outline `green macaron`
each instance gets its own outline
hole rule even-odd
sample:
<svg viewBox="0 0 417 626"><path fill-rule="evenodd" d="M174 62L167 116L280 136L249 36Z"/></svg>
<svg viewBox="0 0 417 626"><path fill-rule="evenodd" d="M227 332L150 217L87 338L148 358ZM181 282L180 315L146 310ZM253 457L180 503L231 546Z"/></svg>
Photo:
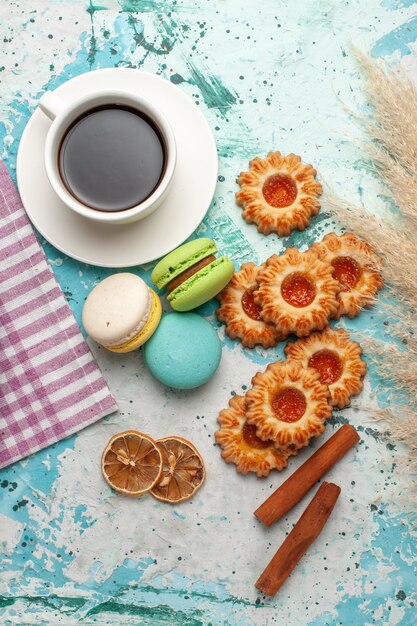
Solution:
<svg viewBox="0 0 417 626"><path fill-rule="evenodd" d="M154 284L160 289L167 288L169 292L167 299L174 310L182 312L191 310L206 302L218 294L227 284L233 275L234 269L233 263L224 255L216 259L217 247L213 240L208 238L199 238L185 244L176 249L163 258L155 267L151 277Z"/></svg>

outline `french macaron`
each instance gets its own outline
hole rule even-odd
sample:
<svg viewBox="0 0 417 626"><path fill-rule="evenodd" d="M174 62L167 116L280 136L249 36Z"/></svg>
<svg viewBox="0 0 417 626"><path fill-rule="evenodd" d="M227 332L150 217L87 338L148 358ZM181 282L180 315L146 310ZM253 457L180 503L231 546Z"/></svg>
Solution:
<svg viewBox="0 0 417 626"><path fill-rule="evenodd" d="M219 365L221 357L221 343L215 330L207 320L194 313L172 313L164 315L155 333L145 345L143 349L144 362L152 375L165 385L177 389L189 389L197 387L207 382L215 373Z"/></svg>
<svg viewBox="0 0 417 626"><path fill-rule="evenodd" d="M169 292L167 299L173 309L180 312L189 311L203 304L218 294L229 282L234 272L233 263L225 256L216 257L217 247L214 241L208 238L199 238L182 245L170 253L157 263L151 277L154 284L160 289L166 288Z"/></svg>
<svg viewBox="0 0 417 626"><path fill-rule="evenodd" d="M162 310L159 297L141 278L131 273L118 273L110 276L95 286L86 299L82 314L82 323L88 335L98 343L112 352L123 353L133 351L143 344L152 336L160 321Z"/></svg>

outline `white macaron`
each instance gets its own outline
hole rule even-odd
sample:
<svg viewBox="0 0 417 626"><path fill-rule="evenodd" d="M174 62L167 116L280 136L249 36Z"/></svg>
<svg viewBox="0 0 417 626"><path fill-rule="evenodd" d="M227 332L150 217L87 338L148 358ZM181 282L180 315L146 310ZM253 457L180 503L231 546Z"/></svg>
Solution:
<svg viewBox="0 0 417 626"><path fill-rule="evenodd" d="M162 313L160 300L157 294L139 277L131 273L118 273L110 276L99 283L89 294L84 305L82 315L82 323L88 335L98 343L109 350L120 353L129 352L136 349L149 339L158 326Z"/></svg>

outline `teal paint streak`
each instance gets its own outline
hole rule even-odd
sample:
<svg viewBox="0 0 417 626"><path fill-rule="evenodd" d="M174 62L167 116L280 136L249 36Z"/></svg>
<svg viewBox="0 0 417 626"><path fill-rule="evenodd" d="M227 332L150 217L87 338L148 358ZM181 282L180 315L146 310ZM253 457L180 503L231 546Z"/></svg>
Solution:
<svg viewBox="0 0 417 626"><path fill-rule="evenodd" d="M211 75L208 68L199 69L195 63L190 61L187 63L191 78L185 79L181 74L175 73L170 76L170 81L174 84L178 85L185 82L195 86L199 89L205 103L208 108L213 108L219 111L222 117L225 117L226 112L237 102L238 94L226 87L218 76ZM241 153L244 145L247 147L244 151L245 156L253 155L257 151L250 151L247 142L245 145L246 135L244 141L234 137L237 146L233 150L233 143L229 143L222 148L218 153L222 156L233 156L234 152L238 152L238 145Z"/></svg>
<svg viewBox="0 0 417 626"><path fill-rule="evenodd" d="M218 76L211 75L206 68L199 68L194 62L190 61L187 63L191 77L189 82L198 87L208 108L214 108L219 111L222 116L225 116L229 109L236 103L238 96L236 92L232 91L226 87Z"/></svg>
<svg viewBox="0 0 417 626"><path fill-rule="evenodd" d="M186 9L188 11L193 9L193 4L186 7L174 0L173 1L157 0L119 0L120 7L123 12L140 14L141 13L153 13L158 14L177 11ZM193 10L197 10L195 6Z"/></svg>
<svg viewBox="0 0 417 626"><path fill-rule="evenodd" d="M144 606L129 604L125 604L112 600L108 600L98 605L86 613L86 618L107 613L118 615L124 615L137 616L144 620L144 624L162 625L195 626L203 626L204 622L200 619L204 612L198 610L194 611L192 615L188 615L185 611L176 611L165 605L153 606Z"/></svg>
<svg viewBox="0 0 417 626"><path fill-rule="evenodd" d="M90 0L90 4L88 8L86 9L88 13L92 14L99 11L108 10L108 7L105 6L95 5L92 3L92 0Z"/></svg>
<svg viewBox="0 0 417 626"><path fill-rule="evenodd" d="M417 39L417 17L414 17L398 27L391 31L386 35L377 40L372 49L372 56L379 57L392 54L397 51L403 56L411 54L412 50L410 44L414 43Z"/></svg>
<svg viewBox="0 0 417 626"><path fill-rule="evenodd" d="M175 580L175 588L171 590L164 588L163 583L163 577L155 577L153 580L153 586L145 586L139 587L131 585L132 590L138 590L147 592L151 592L157 595L171 594L176 595L180 594L185 595L189 593L190 597L197 601L208 601L214 604L221 604L246 607L253 606L257 606L256 603L250 601L245 598L235 596L231 594L220 584L211 583L207 584L197 581L193 582L189 592L187 592L187 586L189 586L189 580L184 576L174 573L173 577Z"/></svg>
<svg viewBox="0 0 417 626"><path fill-rule="evenodd" d="M94 21L94 14L97 10L93 4L92 0L89 0L89 7L86 9L90 16L91 26L91 34L89 40L89 48L87 60L90 68L91 70L95 64L97 49L96 47L97 41L95 34Z"/></svg>
<svg viewBox="0 0 417 626"><path fill-rule="evenodd" d="M246 607L257 607L262 605L230 594L221 584L190 581L187 577L171 571L171 585L167 588L165 578L158 575L152 579L152 584L138 584L132 575L128 586L121 587L111 595L113 601L133 606L167 606L176 611L186 610L186 614L194 617L204 615L203 623L223 623L232 626L253 626L243 618L238 622L234 622L230 617L235 609L242 609ZM113 574L112 578L118 577L122 572L118 571ZM107 597L110 597L111 586L108 588ZM133 574L135 570L133 566L131 570ZM102 597L106 597L104 592Z"/></svg>
<svg viewBox="0 0 417 626"><path fill-rule="evenodd" d="M72 615L85 605L86 601L84 598L59 596L55 594L40 596L32 595L28 595L8 597L6 596L0 596L0 607L12 606L18 602L23 602L28 607L39 607L48 611L50 610L58 610L61 614Z"/></svg>
<svg viewBox="0 0 417 626"><path fill-rule="evenodd" d="M180 75L180 74L176 73L170 76L170 80L173 84L178 85L184 82L185 79Z"/></svg>
<svg viewBox="0 0 417 626"><path fill-rule="evenodd" d="M171 52L175 44L177 38L175 34L175 22L169 19L161 19L157 21L157 27L158 31L161 35L161 40L159 45L156 45L145 38L143 22L132 15L128 15L128 23L133 33L133 40L136 46L141 47L148 53L159 56L166 56Z"/></svg>
<svg viewBox="0 0 417 626"><path fill-rule="evenodd" d="M187 626L194 624L221 623L231 626L253 626L242 617L238 622L231 617L237 608L251 607L262 608L262 603L252 603L244 599L229 595L220 585L196 583L192 584L184 577L173 574L173 587L166 588L161 579L156 578L153 585L139 585L134 582L141 574L136 565L119 568L112 574L111 580L105 582L100 588L100 593L96 589L96 585L92 580L93 599L86 596L74 597L50 593L46 585L38 594L21 594L0 596L0 608L22 603L29 612L36 612L48 623L47 617L58 610L62 614L70 615L82 622L95 615L124 615L139 616L145 620L150 619L149 624L175 624ZM115 579L119 577L123 573L123 584L115 584ZM86 592L89 585L81 585ZM224 621L218 622L214 616Z"/></svg>

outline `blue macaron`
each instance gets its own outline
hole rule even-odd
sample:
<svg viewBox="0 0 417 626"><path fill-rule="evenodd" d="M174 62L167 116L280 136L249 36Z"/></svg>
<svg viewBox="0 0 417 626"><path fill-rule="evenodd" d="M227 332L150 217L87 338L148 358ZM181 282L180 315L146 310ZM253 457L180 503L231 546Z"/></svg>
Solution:
<svg viewBox="0 0 417 626"><path fill-rule="evenodd" d="M156 331L143 347L143 353L145 364L154 377L167 386L178 389L189 389L197 387L205 383L213 376L219 365L221 357L221 344L216 332L207 320L198 315L191 313L170 313L163 317Z"/></svg>

